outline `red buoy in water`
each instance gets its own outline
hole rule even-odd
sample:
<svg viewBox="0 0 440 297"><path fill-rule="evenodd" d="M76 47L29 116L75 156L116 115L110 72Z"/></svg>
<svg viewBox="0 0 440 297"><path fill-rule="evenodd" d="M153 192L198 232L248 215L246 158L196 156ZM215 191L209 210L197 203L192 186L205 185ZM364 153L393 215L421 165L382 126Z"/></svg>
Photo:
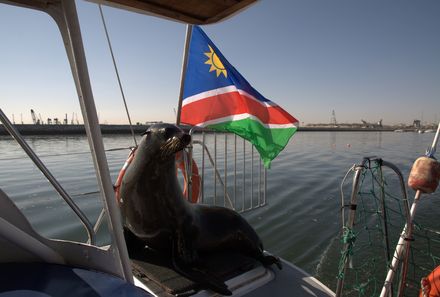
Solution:
<svg viewBox="0 0 440 297"><path fill-rule="evenodd" d="M419 190L424 193L431 193L435 191L439 183L440 175L440 163L434 159L424 156L418 158L414 163L409 176L408 183L409 186L416 191Z"/></svg>

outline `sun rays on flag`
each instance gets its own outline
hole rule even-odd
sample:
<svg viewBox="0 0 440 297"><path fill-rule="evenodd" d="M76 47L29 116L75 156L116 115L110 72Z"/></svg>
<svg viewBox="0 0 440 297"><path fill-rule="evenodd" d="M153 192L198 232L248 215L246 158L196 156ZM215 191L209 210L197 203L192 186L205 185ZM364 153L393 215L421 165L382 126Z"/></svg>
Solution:
<svg viewBox="0 0 440 297"><path fill-rule="evenodd" d="M208 45L210 52L206 52L204 53L208 58L208 60L204 63L210 65L211 65L209 72L216 71L216 74L218 78L220 74L223 74L226 78L227 76L227 72L223 64L217 55L211 47L211 46Z"/></svg>

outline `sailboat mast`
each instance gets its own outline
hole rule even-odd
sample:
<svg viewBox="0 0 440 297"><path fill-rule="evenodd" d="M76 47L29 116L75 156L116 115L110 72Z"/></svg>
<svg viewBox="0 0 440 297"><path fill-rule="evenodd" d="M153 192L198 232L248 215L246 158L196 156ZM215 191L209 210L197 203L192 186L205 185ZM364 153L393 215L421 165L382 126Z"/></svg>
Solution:
<svg viewBox="0 0 440 297"><path fill-rule="evenodd" d="M188 62L189 47L192 33L192 29L193 25L189 24L187 26L186 33L184 50L182 66L181 77L180 86L179 97L177 114L176 121L176 125L179 125L180 123L181 112L183 96L184 86L184 82L186 77L186 73Z"/></svg>

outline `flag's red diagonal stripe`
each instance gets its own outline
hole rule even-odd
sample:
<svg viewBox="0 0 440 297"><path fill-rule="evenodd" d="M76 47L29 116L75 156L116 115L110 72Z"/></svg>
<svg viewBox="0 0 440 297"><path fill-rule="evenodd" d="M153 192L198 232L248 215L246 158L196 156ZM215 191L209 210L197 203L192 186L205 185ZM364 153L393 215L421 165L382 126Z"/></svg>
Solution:
<svg viewBox="0 0 440 297"><path fill-rule="evenodd" d="M259 118L263 124L288 124L298 122L297 120L279 106L267 107L246 96L242 96L237 91L223 94L210 97L187 104L182 107L181 118L181 122L185 124L196 125L208 121L233 115L247 113L251 114Z"/></svg>

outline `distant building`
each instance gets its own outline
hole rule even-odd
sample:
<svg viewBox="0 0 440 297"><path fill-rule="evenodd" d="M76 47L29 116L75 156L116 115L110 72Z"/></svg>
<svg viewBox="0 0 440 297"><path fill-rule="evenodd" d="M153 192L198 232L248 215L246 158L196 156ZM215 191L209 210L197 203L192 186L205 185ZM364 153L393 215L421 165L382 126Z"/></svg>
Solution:
<svg viewBox="0 0 440 297"><path fill-rule="evenodd" d="M413 121L413 127L417 129L419 129L421 126L421 121L416 119L416 120Z"/></svg>
<svg viewBox="0 0 440 297"><path fill-rule="evenodd" d="M361 119L363 129L364 128L381 128L383 127L382 123L382 119L381 119L375 123L370 123L366 121Z"/></svg>

